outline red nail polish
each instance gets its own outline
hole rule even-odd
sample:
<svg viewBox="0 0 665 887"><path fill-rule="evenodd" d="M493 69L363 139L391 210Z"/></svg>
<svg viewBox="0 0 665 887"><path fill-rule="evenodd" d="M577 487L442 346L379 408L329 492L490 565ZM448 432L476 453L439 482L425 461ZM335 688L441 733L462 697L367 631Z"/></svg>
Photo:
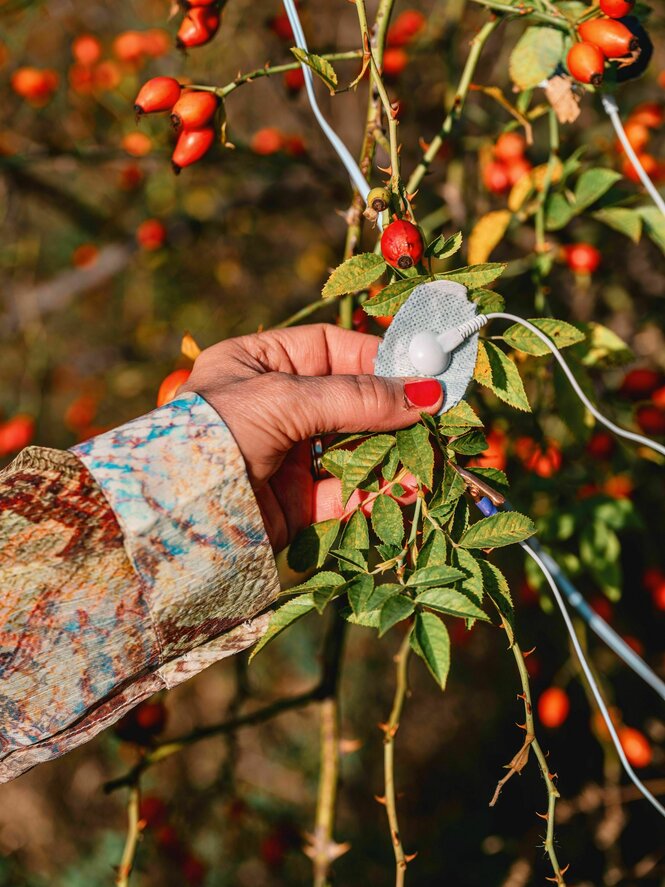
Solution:
<svg viewBox="0 0 665 887"><path fill-rule="evenodd" d="M433 379L424 379L419 381L407 382L404 386L404 392L407 399L412 406L422 408L432 406L438 402L441 396L442 388L439 382Z"/></svg>

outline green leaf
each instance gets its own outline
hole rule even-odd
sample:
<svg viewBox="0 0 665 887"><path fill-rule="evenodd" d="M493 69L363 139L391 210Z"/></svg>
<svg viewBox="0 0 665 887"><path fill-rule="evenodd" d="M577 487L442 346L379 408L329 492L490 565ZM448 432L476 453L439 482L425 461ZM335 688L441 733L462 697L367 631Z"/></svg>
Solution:
<svg viewBox="0 0 665 887"><path fill-rule="evenodd" d="M601 167L587 170L580 175L575 188L573 209L575 214L579 214L598 200L618 181L622 178L622 174L614 170L606 169Z"/></svg>
<svg viewBox="0 0 665 887"><path fill-rule="evenodd" d="M432 257L442 260L450 257L460 250L463 240L462 233L458 232L447 238L442 235L438 237L427 246L424 252L425 256Z"/></svg>
<svg viewBox="0 0 665 887"><path fill-rule="evenodd" d="M474 429L461 436L449 441L449 448L458 453L465 455L475 455L488 449L488 445L485 436L481 430Z"/></svg>
<svg viewBox="0 0 665 887"><path fill-rule="evenodd" d="M522 411L530 412L530 408L519 372L513 361L499 348L492 343L485 340L478 340L478 357L474 377L479 383L487 387L499 398L510 405Z"/></svg>
<svg viewBox="0 0 665 887"><path fill-rule="evenodd" d="M471 407L466 401L462 400L440 416L438 422L438 426L441 433L447 436L457 435L469 428L477 427L482 428L484 423L477 415Z"/></svg>
<svg viewBox="0 0 665 887"><path fill-rule="evenodd" d="M435 680L442 690L445 688L450 665L450 641L446 627L439 617L431 613L423 612L416 615L414 627L410 636L410 644L415 653L421 657Z"/></svg>
<svg viewBox="0 0 665 887"><path fill-rule="evenodd" d="M372 253L364 253L353 256L333 270L322 290L323 298L332 298L346 294L353 293L366 288L385 272L387 266L382 256Z"/></svg>
<svg viewBox="0 0 665 887"><path fill-rule="evenodd" d="M374 577L368 574L358 574L350 582L347 594L349 602L354 613L358 614L362 612L367 608L367 604L374 591Z"/></svg>
<svg viewBox="0 0 665 887"><path fill-rule="evenodd" d="M466 596L460 592L450 588L432 588L420 593L416 599L416 603L442 613L458 617L480 619L484 621L490 621L488 616Z"/></svg>
<svg viewBox="0 0 665 887"><path fill-rule="evenodd" d="M514 643L514 608L507 581L501 571L493 564L484 560L478 562L481 570L484 590L492 601L503 618L510 645Z"/></svg>
<svg viewBox="0 0 665 887"><path fill-rule="evenodd" d="M349 460L345 466L342 478L342 500L345 505L354 490L358 488L367 478L374 468L381 463L395 443L395 439L392 435L380 434L371 437L364 441L353 451Z"/></svg>
<svg viewBox="0 0 665 887"><path fill-rule="evenodd" d="M369 596L365 601L363 608L354 613L352 617L348 621L353 623L372 628L379 629L380 611L386 600L392 596L401 593L402 586L395 584L383 584L375 587Z"/></svg>
<svg viewBox="0 0 665 887"><path fill-rule="evenodd" d="M442 489L443 501L447 504L456 502L465 491L466 487L465 481L459 473L454 467L452 463L447 462L444 469L444 475Z"/></svg>
<svg viewBox="0 0 665 887"><path fill-rule="evenodd" d="M302 64L306 65L323 81L330 91L331 95L335 93L338 83L337 75L333 67L329 61L313 53L308 52L297 47L291 47L291 52L296 59Z"/></svg>
<svg viewBox="0 0 665 887"><path fill-rule="evenodd" d="M547 199L546 207L545 225L547 230L561 230L573 218L575 211L565 196L560 193L554 193Z"/></svg>
<svg viewBox="0 0 665 887"><path fill-rule="evenodd" d="M415 605L412 599L405 595L401 594L397 594L388 598L381 608L379 620L379 636L383 636L388 630L398 623L409 617L415 609Z"/></svg>
<svg viewBox="0 0 665 887"><path fill-rule="evenodd" d="M352 451L340 449L332 449L325 452L321 459L323 467L334 476L341 479L345 467L352 455Z"/></svg>
<svg viewBox="0 0 665 887"><path fill-rule="evenodd" d="M615 532L599 520L585 523L580 534L579 549L581 561L585 565L608 598L613 601L620 599L621 595L621 545Z"/></svg>
<svg viewBox="0 0 665 887"><path fill-rule="evenodd" d="M368 572L368 566L367 559L361 551L346 548L348 549L335 549L329 553L338 560L342 569L349 570L353 572Z"/></svg>
<svg viewBox="0 0 665 887"><path fill-rule="evenodd" d="M585 334L569 323L551 318L531 318L530 322L548 336L559 349L584 341L586 337ZM507 329L503 334L503 339L512 347L529 354L536 356L542 356L551 354L551 350L531 331L517 323Z"/></svg>
<svg viewBox="0 0 665 887"><path fill-rule="evenodd" d="M344 584L345 580L340 574L329 571L321 571L302 583L289 589L287 593L290 595L305 592L314 591L325 588L332 588Z"/></svg>
<svg viewBox="0 0 665 887"><path fill-rule="evenodd" d="M287 559L289 567L297 572L305 572L313 568L322 566L339 532L340 524L339 519L330 519L312 525L302 530L296 537L289 549Z"/></svg>
<svg viewBox="0 0 665 887"><path fill-rule="evenodd" d="M477 304L481 313L500 312L505 309L505 301L503 297L495 291L481 288L470 292L469 297L473 302Z"/></svg>
<svg viewBox="0 0 665 887"><path fill-rule="evenodd" d="M419 276L397 280L383 288L377 295L363 303L363 308L368 315L377 316L392 316L402 307L415 287L429 280L428 276Z"/></svg>
<svg viewBox="0 0 665 887"><path fill-rule="evenodd" d="M398 449L401 461L404 467L411 471L416 478L429 489L433 487L434 452L430 442L429 431L421 424L417 424L410 428L398 431L396 435Z"/></svg>
<svg viewBox="0 0 665 887"><path fill-rule="evenodd" d="M459 541L459 545L463 548L477 549L494 548L516 543L528 538L536 532L535 526L530 518L515 511L499 512L489 517L480 519L467 530Z"/></svg>
<svg viewBox="0 0 665 887"><path fill-rule="evenodd" d="M447 543L444 531L435 529L429 524L431 531L425 542L422 546L418 554L417 564L418 568L422 568L430 566L441 566L446 564L447 556Z"/></svg>
<svg viewBox="0 0 665 887"><path fill-rule="evenodd" d="M431 587L447 585L465 578L465 573L457 568L443 564L428 566L415 570L409 578L407 582L407 587Z"/></svg>
<svg viewBox="0 0 665 887"><path fill-rule="evenodd" d="M491 283L495 280L502 274L506 267L506 263L485 263L463 267L450 272L445 272L434 274L435 279L441 279L453 281L460 283L470 289L477 289L485 286Z"/></svg>
<svg viewBox="0 0 665 887"><path fill-rule="evenodd" d="M592 217L631 239L634 243L638 243L641 237L642 231L642 218L638 212L634 210L622 207L608 207L592 213Z"/></svg>
<svg viewBox="0 0 665 887"><path fill-rule="evenodd" d="M506 473L496 468L473 466L472 473L485 480L488 484L501 493L507 493L509 488L509 484Z"/></svg>
<svg viewBox="0 0 665 887"><path fill-rule="evenodd" d="M399 466L399 453L396 447L390 451L382 467L381 472L385 480L390 481L394 478Z"/></svg>
<svg viewBox="0 0 665 887"><path fill-rule="evenodd" d="M665 254L665 218L657 207L646 206L641 207L637 210L643 221L647 234L650 238L660 249Z"/></svg>
<svg viewBox="0 0 665 887"><path fill-rule="evenodd" d="M478 606L482 603L484 591L483 590L483 578L481 570L481 561L468 551L460 548L454 550L453 555L454 562L460 570L464 572L465 577L457 583L457 589L466 595Z"/></svg>
<svg viewBox="0 0 665 887"><path fill-rule="evenodd" d="M303 616L315 609L314 601L312 594L303 594L291 600L272 612L266 633L260 639L250 655L250 663L257 653L278 635L288 627Z"/></svg>
<svg viewBox="0 0 665 887"><path fill-rule="evenodd" d="M561 31L553 28L538 26L531 26L525 31L516 44L510 56L509 67L510 76L517 89L521 91L535 88L543 81L549 79L559 65L564 53L564 37Z"/></svg>
<svg viewBox="0 0 665 887"><path fill-rule="evenodd" d="M588 345L585 353L581 360L582 364L586 366L595 366L599 364L606 366L619 366L629 362L633 359L633 353L623 340L610 329L596 322L589 322L588 327Z"/></svg>
<svg viewBox="0 0 665 887"><path fill-rule="evenodd" d="M342 549L351 549L368 550L370 545L369 533L367 519L361 510L357 509L349 519L342 537Z"/></svg>
<svg viewBox="0 0 665 887"><path fill-rule="evenodd" d="M457 543L468 527L469 523L469 506L465 497L461 497L457 502L451 519L449 523L449 532L452 539Z"/></svg>
<svg viewBox="0 0 665 887"><path fill-rule="evenodd" d="M374 502L371 517L372 527L377 536L385 543L401 546L404 538L404 521L400 506L394 499L387 495L379 495Z"/></svg>

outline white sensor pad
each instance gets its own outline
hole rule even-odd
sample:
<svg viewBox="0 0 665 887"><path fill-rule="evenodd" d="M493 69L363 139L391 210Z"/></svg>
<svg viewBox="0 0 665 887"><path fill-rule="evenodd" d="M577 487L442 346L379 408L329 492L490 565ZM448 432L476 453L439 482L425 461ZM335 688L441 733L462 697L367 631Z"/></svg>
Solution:
<svg viewBox="0 0 665 887"><path fill-rule="evenodd" d="M417 286L392 321L379 348L375 368L376 375L389 377L422 376L437 378L444 390L444 401L441 413L446 411L461 401L472 378L476 362L478 334L472 335L453 351L449 365L439 373L425 373L418 370L413 364L410 354L412 339L422 333L431 333L437 336L444 332L476 317L476 305L468 299L466 287L459 283L443 280L429 282Z"/></svg>

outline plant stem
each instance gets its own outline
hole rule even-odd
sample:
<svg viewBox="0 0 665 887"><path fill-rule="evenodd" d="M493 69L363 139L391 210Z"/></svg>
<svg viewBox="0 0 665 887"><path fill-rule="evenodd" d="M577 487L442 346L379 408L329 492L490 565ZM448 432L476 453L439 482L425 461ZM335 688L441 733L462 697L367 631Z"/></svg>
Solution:
<svg viewBox="0 0 665 887"><path fill-rule="evenodd" d="M401 842L397 812L394 773L394 741L399 725L408 689L408 664L410 652L410 630L404 637L396 657L396 685L392 709L387 724L383 725L384 735L384 781L385 785L384 796L396 866L395 879L395 887L403 887L407 864L407 859Z"/></svg>
<svg viewBox="0 0 665 887"><path fill-rule="evenodd" d="M127 887L134 864L136 851L141 832L139 825L140 789L137 780L130 790L127 804L128 820L128 830L122 856L115 883L119 887Z"/></svg>
<svg viewBox="0 0 665 887"><path fill-rule="evenodd" d="M451 132L454 124L461 114L481 53L487 41L502 22L497 18L484 24L481 29L471 41L471 48L456 90L452 105L438 133L432 140L418 165L413 172L406 185L406 190L410 195L416 191L434 159L437 155L445 139Z"/></svg>
<svg viewBox="0 0 665 887"><path fill-rule="evenodd" d="M336 300L328 298L321 298L311 303L310 303L297 311L286 319L272 326L271 329L279 329L289 327L294 325L327 305L333 305Z"/></svg>
<svg viewBox="0 0 665 887"><path fill-rule="evenodd" d="M534 269L534 281L536 286L535 299L535 308L541 314L546 308L547 298L544 281L549 272L551 264L551 259L548 253L545 230L545 209L556 166L559 161L559 134L558 121L554 109L550 108L549 113L549 155L547 168L542 187L538 197L534 223L535 229L535 247L536 259Z"/></svg>
<svg viewBox="0 0 665 887"><path fill-rule="evenodd" d="M189 88L199 91L211 92L223 99L240 86L266 76L271 76L300 68L301 62L293 62L275 66L265 66L242 75L238 75L232 82L220 87L192 84ZM320 57L330 61L342 61L362 58L362 51L353 50L342 52L325 54Z"/></svg>
<svg viewBox="0 0 665 887"><path fill-rule="evenodd" d="M539 10L532 6L514 6L509 3L496 2L498 0L471 0L474 2L500 13L510 14L519 17L528 16L531 20L549 24L555 27L563 30L570 31L571 27L567 20L561 15L550 14Z"/></svg>

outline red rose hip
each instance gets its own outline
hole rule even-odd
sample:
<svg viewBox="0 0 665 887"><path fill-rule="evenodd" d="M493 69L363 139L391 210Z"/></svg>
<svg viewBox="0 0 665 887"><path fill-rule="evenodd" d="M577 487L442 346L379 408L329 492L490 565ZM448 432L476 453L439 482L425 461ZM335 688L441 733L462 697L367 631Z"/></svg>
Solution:
<svg viewBox="0 0 665 887"><path fill-rule="evenodd" d="M388 225L384 230L381 240L381 248L382 254L387 263L393 267L405 270L417 264L422 258L424 245L420 231L414 224L405 220L397 220Z"/></svg>
<svg viewBox="0 0 665 887"><path fill-rule="evenodd" d="M172 157L172 165L176 175L183 168L196 162L202 158L213 145L215 138L215 130L208 128L189 130L183 130L178 138Z"/></svg>
<svg viewBox="0 0 665 887"><path fill-rule="evenodd" d="M183 94L172 108L171 121L175 129L199 129L209 124L215 114L220 101L214 93L195 91L188 91Z"/></svg>
<svg viewBox="0 0 665 887"><path fill-rule="evenodd" d="M138 116L150 113L170 111L180 98L181 89L180 84L173 77L162 77L153 78L145 83L137 95L133 108Z"/></svg>
<svg viewBox="0 0 665 887"><path fill-rule="evenodd" d="M598 86L602 83L604 70L605 58L601 49L593 43L587 42L581 42L573 45L568 53L566 62L571 75L579 82Z"/></svg>

